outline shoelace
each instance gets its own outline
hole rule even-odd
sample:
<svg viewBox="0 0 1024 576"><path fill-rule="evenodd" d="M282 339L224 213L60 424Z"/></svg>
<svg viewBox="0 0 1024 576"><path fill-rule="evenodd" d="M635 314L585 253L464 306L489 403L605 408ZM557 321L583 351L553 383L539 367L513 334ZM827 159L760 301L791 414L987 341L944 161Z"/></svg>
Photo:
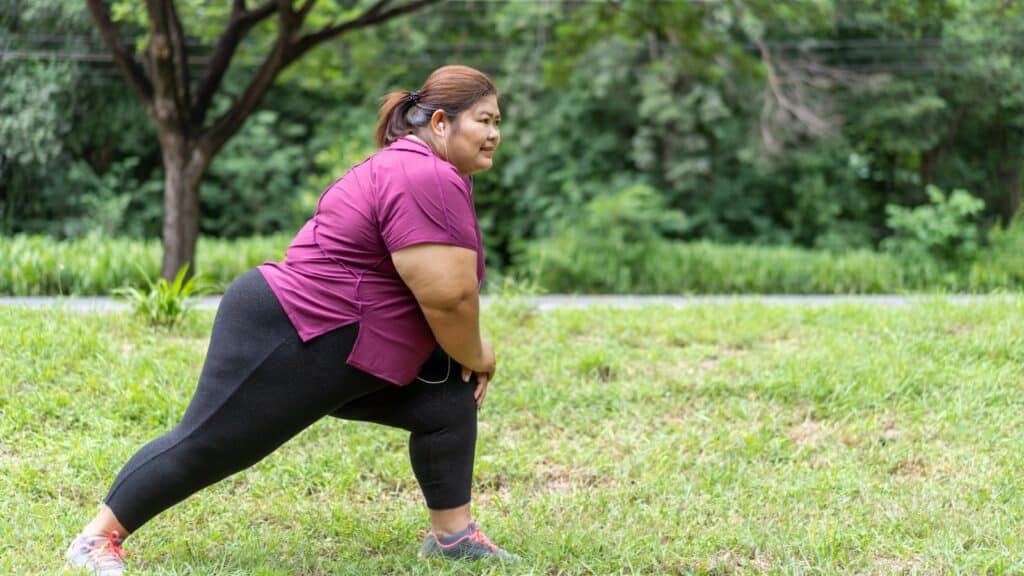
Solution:
<svg viewBox="0 0 1024 576"><path fill-rule="evenodd" d="M96 565L101 568L110 567L119 567L123 565L122 559L129 554L119 545L123 541L118 531L112 531L104 541L90 544L91 549L89 553Z"/></svg>
<svg viewBox="0 0 1024 576"><path fill-rule="evenodd" d="M497 546L492 543L482 531L477 527L471 534L468 538L479 543L485 546L493 553L497 553Z"/></svg>

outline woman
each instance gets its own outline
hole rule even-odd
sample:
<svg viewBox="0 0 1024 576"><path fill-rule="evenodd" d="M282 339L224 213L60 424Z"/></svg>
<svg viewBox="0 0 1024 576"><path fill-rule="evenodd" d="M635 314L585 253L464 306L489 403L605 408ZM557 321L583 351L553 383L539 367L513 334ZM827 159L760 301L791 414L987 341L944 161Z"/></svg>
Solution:
<svg viewBox="0 0 1024 576"><path fill-rule="evenodd" d="M234 281L220 303L197 390L178 427L136 452L119 473L99 512L67 549L68 564L105 576L124 574L122 540L154 516L199 490L252 465L326 414L409 429L411 462L429 511L431 527L419 552L424 556L508 559L515 557L490 543L470 517L470 500L477 417L497 364L492 346L480 338L478 292L484 276L484 259L469 175L489 168L500 140L497 90L487 75L466 66L445 66L432 73L418 91L391 93L382 104L376 137L380 151L348 171L322 194L316 212L291 243L282 262L267 262Z"/></svg>

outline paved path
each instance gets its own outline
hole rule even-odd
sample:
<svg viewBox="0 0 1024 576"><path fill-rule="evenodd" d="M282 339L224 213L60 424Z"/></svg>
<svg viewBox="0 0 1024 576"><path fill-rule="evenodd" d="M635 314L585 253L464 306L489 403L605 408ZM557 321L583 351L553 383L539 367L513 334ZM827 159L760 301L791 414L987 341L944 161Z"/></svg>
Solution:
<svg viewBox="0 0 1024 576"><path fill-rule="evenodd" d="M827 296L765 295L722 296L592 296L550 295L549 296L523 297L524 301L543 310L597 306L631 307L657 304L662 305L681 306L738 303L757 303L775 305L809 305L818 306L840 304L861 304L895 306L904 306L915 302L938 301L964 304L1002 298L1012 298L1011 296L941 295L905 295ZM65 307L83 312L127 310L129 306L126 302L103 297L1 297L0 306L19 306L35 308L50 307ZM216 309L221 297L204 297L199 300L197 307L201 309ZM481 302L485 306L494 301L494 297L484 296Z"/></svg>

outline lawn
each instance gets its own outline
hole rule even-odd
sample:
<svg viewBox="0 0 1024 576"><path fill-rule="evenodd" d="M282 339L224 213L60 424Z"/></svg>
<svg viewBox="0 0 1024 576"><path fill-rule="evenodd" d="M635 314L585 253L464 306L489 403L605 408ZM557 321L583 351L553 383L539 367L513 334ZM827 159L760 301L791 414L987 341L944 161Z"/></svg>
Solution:
<svg viewBox="0 0 1024 576"><path fill-rule="evenodd" d="M520 303L502 301L485 310L485 327L498 349L499 374L480 416L475 514L492 539L527 559L508 569L468 564L423 563L415 556L426 518L408 462L405 433L360 423L324 419L255 467L209 489L153 520L128 542L131 575L488 574L999 574L1024 572L1024 300L1017 296L957 305L938 299L907 306L848 305L798 306L727 303L678 308L574 309L539 313ZM127 314L28 310L0 307L0 574L53 574L60 568L64 545L89 517L120 467L139 446L174 425L189 400L204 354L213 313L197 313L172 333L151 329Z"/></svg>

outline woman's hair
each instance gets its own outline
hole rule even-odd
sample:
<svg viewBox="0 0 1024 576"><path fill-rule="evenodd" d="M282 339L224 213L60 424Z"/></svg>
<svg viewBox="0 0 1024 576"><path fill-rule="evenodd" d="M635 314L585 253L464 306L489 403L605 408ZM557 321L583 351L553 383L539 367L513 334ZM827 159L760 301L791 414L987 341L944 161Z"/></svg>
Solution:
<svg viewBox="0 0 1024 576"><path fill-rule="evenodd" d="M376 133L376 144L382 149L400 137L411 133L413 129L427 124L435 110L444 110L450 126L449 130L454 133L456 117L462 111L472 106L482 97L497 94L496 87L487 75L471 67L458 65L440 67L432 73L417 91L399 91L390 93L383 98Z"/></svg>

